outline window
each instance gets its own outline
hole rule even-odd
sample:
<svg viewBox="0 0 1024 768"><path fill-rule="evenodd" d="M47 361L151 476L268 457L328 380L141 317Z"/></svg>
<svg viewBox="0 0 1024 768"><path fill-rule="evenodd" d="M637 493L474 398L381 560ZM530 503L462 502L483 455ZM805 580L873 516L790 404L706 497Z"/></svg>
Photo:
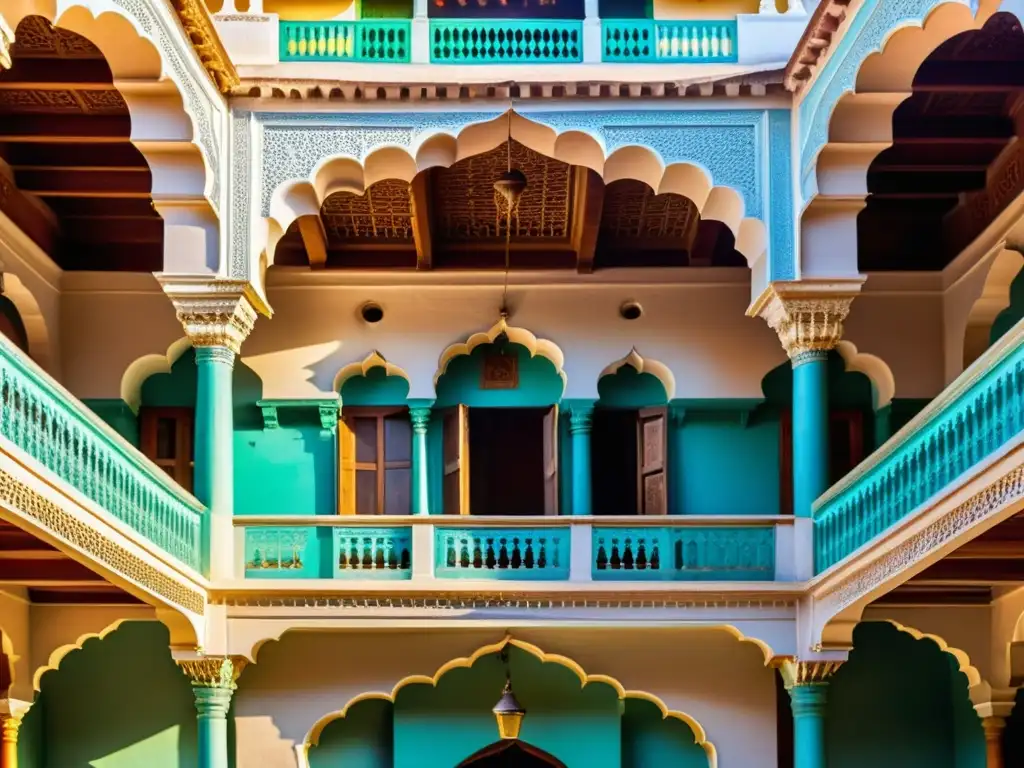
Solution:
<svg viewBox="0 0 1024 768"><path fill-rule="evenodd" d="M172 477L177 483L187 490L192 491L194 466L193 455L193 427L194 415L192 409L167 407L144 407L140 413L140 442L143 453Z"/></svg>
<svg viewBox="0 0 1024 768"><path fill-rule="evenodd" d="M830 411L829 418L829 449L830 485L839 481L864 459L864 420L862 411ZM792 419L792 413L787 411L782 414L780 433L780 482L781 499L780 513L785 514L793 514Z"/></svg>
<svg viewBox="0 0 1024 768"><path fill-rule="evenodd" d="M667 515L667 408L654 408L637 410L598 408L594 410L591 465L593 510L595 515Z"/></svg>
<svg viewBox="0 0 1024 768"><path fill-rule="evenodd" d="M345 408L339 428L339 443L340 457L339 514L382 515L406 515L411 513L412 465L411 461L412 433L407 408Z"/></svg>

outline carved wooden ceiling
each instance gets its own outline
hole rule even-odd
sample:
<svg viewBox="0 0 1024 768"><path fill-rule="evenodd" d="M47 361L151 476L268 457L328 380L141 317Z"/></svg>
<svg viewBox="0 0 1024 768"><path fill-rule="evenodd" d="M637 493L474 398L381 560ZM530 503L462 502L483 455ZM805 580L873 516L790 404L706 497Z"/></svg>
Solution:
<svg viewBox="0 0 1024 768"><path fill-rule="evenodd" d="M1024 188L1022 142L1015 139L1024 133L1024 34L1016 17L1006 12L994 15L981 30L966 32L944 43L927 58L915 76L912 94L893 114L894 143L874 160L868 175L869 198L858 223L860 269L864 271L889 270L941 270L995 218Z"/></svg>
<svg viewBox="0 0 1024 768"><path fill-rule="evenodd" d="M362 195L335 193L325 201L318 216L303 217L293 224L276 249L275 265L339 268L448 268L503 269L506 232L505 206L492 187L510 165L526 174L528 183L512 219L510 266L514 269L576 269L585 273L597 268L633 266L746 266L746 260L735 251L732 233L722 224L701 221L694 203L678 195L656 195L642 182L620 181L606 186L595 172L548 158L514 141L445 168L433 168L418 175L410 184L391 178L374 184Z"/></svg>
<svg viewBox="0 0 1024 768"><path fill-rule="evenodd" d="M126 102L113 85L110 69L99 50L78 34L54 27L41 17L29 16L19 24L12 50L12 68L0 72L0 161L0 196L0 209L18 223L64 269L156 271L163 263L163 222L152 206L150 171L141 153L130 143L131 121Z"/></svg>

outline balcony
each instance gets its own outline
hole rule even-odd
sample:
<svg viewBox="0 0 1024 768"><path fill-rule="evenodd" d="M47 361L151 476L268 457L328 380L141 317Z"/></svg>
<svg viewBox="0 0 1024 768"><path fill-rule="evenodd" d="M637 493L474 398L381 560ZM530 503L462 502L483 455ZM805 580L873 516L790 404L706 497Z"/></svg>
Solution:
<svg viewBox="0 0 1024 768"><path fill-rule="evenodd" d="M796 520L789 516L739 517L691 516L661 517L566 517L534 518L435 516L356 517L352 516L249 516L235 516L237 565L236 579L408 581L424 586L455 580L490 582L760 582L797 580Z"/></svg>
<svg viewBox="0 0 1024 768"><path fill-rule="evenodd" d="M614 20L602 20L602 62L648 63L735 63L738 55L737 25L735 21L696 21Z"/></svg>

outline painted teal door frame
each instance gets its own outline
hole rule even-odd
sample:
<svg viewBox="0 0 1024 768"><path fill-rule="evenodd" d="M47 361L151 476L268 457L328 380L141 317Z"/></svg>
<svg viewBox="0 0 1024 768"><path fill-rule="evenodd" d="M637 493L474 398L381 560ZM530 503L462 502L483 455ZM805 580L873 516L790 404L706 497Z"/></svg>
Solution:
<svg viewBox="0 0 1024 768"><path fill-rule="evenodd" d="M812 517L812 503L829 488L829 416L828 393L828 352L815 350L801 353L793 358L792 452L793 462L793 515L800 517Z"/></svg>

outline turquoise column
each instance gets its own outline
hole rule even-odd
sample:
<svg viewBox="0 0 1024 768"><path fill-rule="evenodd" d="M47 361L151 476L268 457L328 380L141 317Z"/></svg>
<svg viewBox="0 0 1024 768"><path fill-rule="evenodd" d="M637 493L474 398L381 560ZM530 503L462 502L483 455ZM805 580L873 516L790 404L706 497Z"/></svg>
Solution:
<svg viewBox="0 0 1024 768"><path fill-rule="evenodd" d="M196 361L198 372L195 415L193 487L196 497L207 506L209 513L204 519L204 541L211 543L204 548L208 558L204 563L204 571L214 578L227 578L233 573L233 553L223 536L231 536L231 520L233 513L234 468L233 453L233 409L232 378L235 353L225 346L197 346Z"/></svg>
<svg viewBox="0 0 1024 768"><path fill-rule="evenodd" d="M215 657L179 662L184 672L191 678L197 714L197 768L229 768L227 717L237 678L246 663L241 659Z"/></svg>
<svg viewBox="0 0 1024 768"><path fill-rule="evenodd" d="M793 515L801 517L811 517L813 502L829 488L829 413L827 383L828 351L815 349L800 352L792 357L793 380L792 435Z"/></svg>
<svg viewBox="0 0 1024 768"><path fill-rule="evenodd" d="M571 406L569 431L571 438L572 460L572 516L592 515L591 441L591 435L594 405L590 404Z"/></svg>
<svg viewBox="0 0 1024 768"><path fill-rule="evenodd" d="M410 407L409 413L413 431L412 458L413 485L412 490L412 513L416 515L429 515L429 481L427 436L431 412L430 407Z"/></svg>
<svg viewBox="0 0 1024 768"><path fill-rule="evenodd" d="M826 768L825 722L828 686L828 682L810 682L795 684L789 689L794 725L794 768Z"/></svg>

